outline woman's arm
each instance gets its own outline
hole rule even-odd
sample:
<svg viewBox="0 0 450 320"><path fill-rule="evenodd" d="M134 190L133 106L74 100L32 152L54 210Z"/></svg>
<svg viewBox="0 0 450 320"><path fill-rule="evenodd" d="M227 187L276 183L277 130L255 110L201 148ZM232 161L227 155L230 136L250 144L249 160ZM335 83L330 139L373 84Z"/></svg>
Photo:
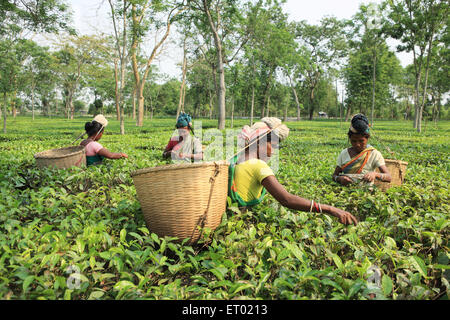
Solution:
<svg viewBox="0 0 450 320"><path fill-rule="evenodd" d="M336 166L335 170L332 176L332 179L336 182L341 184L345 186L350 184L354 182L353 181L350 177L344 176L342 176L338 175L342 172L343 172L342 168L338 166Z"/></svg>
<svg viewBox="0 0 450 320"><path fill-rule="evenodd" d="M181 153L177 156L181 159L202 160L203 158L203 152L199 152L201 153L190 154L192 153L186 154Z"/></svg>
<svg viewBox="0 0 450 320"><path fill-rule="evenodd" d="M267 176L262 182L262 184L271 195L282 205L290 209L304 211L309 213L311 206L311 200L308 200L290 193L278 181L275 176ZM322 212L329 214L339 219L341 223L346 225L351 224L357 224L357 219L352 215L348 212L325 204L321 204Z"/></svg>
<svg viewBox="0 0 450 320"><path fill-rule="evenodd" d="M98 154L109 159L117 159L125 157L123 158L128 158L128 155L124 153L113 153L108 150L109 149L103 148L99 150Z"/></svg>
<svg viewBox="0 0 450 320"><path fill-rule="evenodd" d="M373 181L376 179L378 179L384 182L391 182L391 176L389 171L385 165L383 165L379 167L380 172L370 172L364 175L363 180L368 181Z"/></svg>
<svg viewBox="0 0 450 320"><path fill-rule="evenodd" d="M163 158L167 158L171 157L172 150L164 150L163 154Z"/></svg>

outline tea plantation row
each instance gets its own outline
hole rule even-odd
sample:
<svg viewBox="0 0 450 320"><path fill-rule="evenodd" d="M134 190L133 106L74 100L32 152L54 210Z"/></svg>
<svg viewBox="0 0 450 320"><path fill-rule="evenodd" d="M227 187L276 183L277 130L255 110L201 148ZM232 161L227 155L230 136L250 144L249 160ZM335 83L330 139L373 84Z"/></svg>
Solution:
<svg viewBox="0 0 450 320"><path fill-rule="evenodd" d="M111 118L101 143L111 151L128 153L129 159L108 160L101 166L63 170L37 169L33 157L36 152L69 145L81 131L87 118L73 120L17 117L8 121L8 133L0 136L0 299L371 299L375 293L375 299L448 299L450 273L448 244L449 232L449 121L427 126L424 133L416 133L409 122L377 121L374 132L378 139L371 138L370 142L381 151L386 158L391 158L386 147L393 151L396 158L409 162L405 183L386 192L355 187L341 187L331 180L338 153L349 144L346 135L348 124L331 121L303 121L286 123L292 131L280 150L280 163L277 176L290 192L344 209L355 215L361 222L356 226L344 226L332 217L288 210L280 206L269 194L263 203L245 212L232 205L227 211L219 227L196 245L179 244L168 238L160 238L146 228L130 172L137 169L165 164L161 154L173 131L174 119L147 120L142 128L136 128L131 119L126 122L126 135L120 136L118 122ZM373 268L380 270L379 286L370 282ZM215 127L217 121L203 120L203 129ZM234 126L247 124L246 120L237 120Z"/></svg>

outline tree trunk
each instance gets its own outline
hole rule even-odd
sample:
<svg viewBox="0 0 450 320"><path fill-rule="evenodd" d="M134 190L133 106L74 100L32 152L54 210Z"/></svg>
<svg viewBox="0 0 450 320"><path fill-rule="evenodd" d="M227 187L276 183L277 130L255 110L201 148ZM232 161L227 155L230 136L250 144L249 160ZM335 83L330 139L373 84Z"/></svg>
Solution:
<svg viewBox="0 0 450 320"><path fill-rule="evenodd" d="M223 53L222 43L220 37L212 19L207 2L207 0L203 0L203 8L208 18L209 23L213 36L216 49L217 59L217 70L219 77L219 87L217 93L217 104L219 116L218 119L218 129L221 130L225 128L225 122L226 110L225 101L226 90ZM215 13L218 14L218 12Z"/></svg>
<svg viewBox="0 0 450 320"><path fill-rule="evenodd" d="M183 55L182 74L182 81L180 89L179 104L177 110L176 118L177 120L182 110L184 111L184 103L185 83L187 69L186 67L187 63L186 52L186 38L184 39L183 48Z"/></svg>
<svg viewBox="0 0 450 320"><path fill-rule="evenodd" d="M124 106L121 107L120 124L120 134L123 135L125 134L124 125Z"/></svg>
<svg viewBox="0 0 450 320"><path fill-rule="evenodd" d="M132 100L132 119L135 120L136 120L136 100L137 92L136 83L133 87ZM137 123L136 124L137 126Z"/></svg>
<svg viewBox="0 0 450 320"><path fill-rule="evenodd" d="M250 118L250 126L254 125L253 124L254 110L255 94L255 89L253 84L252 89L251 105Z"/></svg>
<svg viewBox="0 0 450 320"><path fill-rule="evenodd" d="M264 90L264 97L263 102L261 108L261 118L265 117L266 116L265 111L265 107L270 93L270 89L272 77L273 75L273 71L271 71L269 75L268 80L266 84L266 86Z"/></svg>
<svg viewBox="0 0 450 320"><path fill-rule="evenodd" d="M425 69L425 81L423 89L423 94L422 101L419 108L419 117L418 121L417 132L421 133L421 126L422 116L426 99L426 95L428 82L429 64L432 53L431 49L433 40L434 33L434 29L430 37L428 45L428 51Z"/></svg>
<svg viewBox="0 0 450 320"><path fill-rule="evenodd" d="M345 121L347 122L349 120L351 112L351 104L347 104L347 109Z"/></svg>
<svg viewBox="0 0 450 320"><path fill-rule="evenodd" d="M376 60L377 56L376 55L376 51L374 51L373 62L373 66L372 64L373 69L372 76L372 96L371 115L371 124L372 128L374 124L373 122L374 120L374 116L375 98L375 93L376 75Z"/></svg>
<svg viewBox="0 0 450 320"><path fill-rule="evenodd" d="M309 89L311 89L309 98L310 98L309 115L309 120L313 120L314 108L314 93L315 87L311 88Z"/></svg>
<svg viewBox="0 0 450 320"><path fill-rule="evenodd" d="M211 121L212 117L212 112L213 108L212 97L211 91L209 91L209 118Z"/></svg>
<svg viewBox="0 0 450 320"><path fill-rule="evenodd" d="M232 99L232 103L231 118L231 128L233 128L234 120L234 106L235 108L234 96Z"/></svg>
<svg viewBox="0 0 450 320"><path fill-rule="evenodd" d="M115 96L116 114L116 118L119 122L120 120L120 103L119 88L118 69L118 63L117 59L114 59L114 63L115 67L114 71L115 83Z"/></svg>
<svg viewBox="0 0 450 320"><path fill-rule="evenodd" d="M297 93L295 89L295 87L289 74L288 73L289 83L290 81L290 86L292 90L297 107L297 121L300 121L301 119L301 112L300 105Z"/></svg>
<svg viewBox="0 0 450 320"><path fill-rule="evenodd" d="M32 100L32 119L35 120L35 115L34 100L34 94L35 84L33 79L32 88L32 98L31 96Z"/></svg>
<svg viewBox="0 0 450 320"><path fill-rule="evenodd" d="M5 135L7 131L6 129L7 111L7 95L5 91L3 94L3 101L4 99L3 108L3 132Z"/></svg>
<svg viewBox="0 0 450 320"><path fill-rule="evenodd" d="M12 111L13 118L16 118L17 111L16 106L16 102L15 104L16 100L17 92L16 89L13 93L13 96L11 101Z"/></svg>

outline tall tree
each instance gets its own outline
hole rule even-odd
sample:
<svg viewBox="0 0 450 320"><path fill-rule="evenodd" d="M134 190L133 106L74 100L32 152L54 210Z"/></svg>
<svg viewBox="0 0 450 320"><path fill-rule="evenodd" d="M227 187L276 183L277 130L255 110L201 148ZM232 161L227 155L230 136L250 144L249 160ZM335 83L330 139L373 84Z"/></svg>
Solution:
<svg viewBox="0 0 450 320"><path fill-rule="evenodd" d="M372 63L371 99L370 122L373 127L374 123L374 116L375 108L377 65L379 58L377 54L380 46L382 46L385 42L385 35L382 31L382 25L381 23L384 6L378 5L371 3L368 5L361 4L358 11L349 22L353 27L351 31L350 42L353 47L364 46L364 50L371 53L370 55L370 59Z"/></svg>
<svg viewBox="0 0 450 320"><path fill-rule="evenodd" d="M226 107L226 94L225 71L225 65L231 62L240 50L247 40L247 34L242 28L243 17L242 16L243 7L239 6L240 2L236 0L188 0L188 4L191 11L193 13L192 18L197 27L202 30L202 35L207 28L212 36L215 48L216 60L215 70L217 71L218 80L217 93L218 125L219 129L225 129ZM234 44L229 43L231 40ZM235 50L230 50L235 47Z"/></svg>
<svg viewBox="0 0 450 320"><path fill-rule="evenodd" d="M142 127L144 114L144 87L154 59L161 53L162 46L169 35L172 24L179 14L185 10L184 1L166 1L166 2L146 0L131 1L131 24L132 28L131 39L131 49L130 49L138 106L137 125ZM137 57L139 46L144 40L144 36L150 29L159 30L164 24L164 29L163 34L156 41L150 53L143 66L139 66ZM158 18L162 13L166 16L165 22L160 21Z"/></svg>
<svg viewBox="0 0 450 320"><path fill-rule="evenodd" d="M128 26L127 19L130 10L131 2L127 0L118 1L112 0L108 0L110 7L110 15L113 25L113 40L115 48L115 54L113 59L114 63L115 95L116 114L120 124L120 133L125 135L124 116L124 94L126 78L126 67L130 58L130 51L128 41Z"/></svg>
<svg viewBox="0 0 450 320"><path fill-rule="evenodd" d="M414 102L415 107L414 128L421 132L422 115L426 100L428 76L430 64L433 54L433 48L439 40L440 36L445 24L448 20L449 10L449 2L446 0L388 0L387 5L389 10L384 27L384 31L393 38L400 40L402 44L397 47L398 51L413 52L413 62L415 75ZM422 77L423 73L425 78L422 84Z"/></svg>
<svg viewBox="0 0 450 320"><path fill-rule="evenodd" d="M71 20L71 15L68 4L63 0L2 0L0 3L0 15L2 18L2 24L0 24L0 33L7 32L11 24L17 25L24 29L39 32L45 32L49 33L58 32L62 30L69 31L70 33L74 33L74 29L70 26Z"/></svg>
<svg viewBox="0 0 450 320"><path fill-rule="evenodd" d="M68 118L73 119L75 110L73 102L74 96L80 85L82 79L86 70L88 65L98 65L100 61L98 53L105 50L103 48L104 39L96 36L83 36L79 37L73 36L63 37L56 44L61 48L58 55L60 68L59 73L64 84L64 92L66 112Z"/></svg>
<svg viewBox="0 0 450 320"><path fill-rule="evenodd" d="M305 64L305 68L302 70L305 81L309 91L309 119L312 120L316 105L315 94L315 89L317 88L321 76L326 73L327 69L340 59L345 56L347 48L347 42L343 30L344 26L344 22L332 17L326 17L321 20L319 25L310 25L304 21L297 23L295 36L300 46L304 52L303 55L309 57Z"/></svg>
<svg viewBox="0 0 450 320"><path fill-rule="evenodd" d="M363 38L361 42L355 43L349 54L348 62L343 70L344 82L346 86L347 98L347 121L351 112L357 112L368 113L373 108L375 113L382 114L382 106L388 106L393 98L392 87L396 85L401 81L402 71L400 62L393 52L391 52L385 42L377 45L376 53L377 61L374 72L372 59L374 55L372 43Z"/></svg>

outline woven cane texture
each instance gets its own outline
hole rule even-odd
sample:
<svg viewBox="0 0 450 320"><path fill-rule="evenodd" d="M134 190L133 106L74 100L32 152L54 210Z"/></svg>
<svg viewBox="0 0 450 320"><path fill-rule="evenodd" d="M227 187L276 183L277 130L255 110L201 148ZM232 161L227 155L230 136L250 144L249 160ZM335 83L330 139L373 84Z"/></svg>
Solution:
<svg viewBox="0 0 450 320"><path fill-rule="evenodd" d="M385 191L391 187L394 186L398 186L402 184L405 176L406 172L407 165L408 163L404 161L389 159L385 159L386 166L388 169L390 173L391 177L391 182L384 182L377 180L375 181L375 185L383 191ZM377 171L379 172L378 168Z"/></svg>
<svg viewBox="0 0 450 320"><path fill-rule="evenodd" d="M86 157L85 150L84 146L72 146L68 147L48 150L35 154L34 157L36 160L36 164L38 168L49 167L55 167L60 169L75 166L81 167L82 165L86 166Z"/></svg>
<svg viewBox="0 0 450 320"><path fill-rule="evenodd" d="M214 231L220 223L222 216L226 209L226 204L228 185L228 169L229 163L225 161L212 162L175 164L137 170L131 173L147 227L151 231L162 237L166 236L177 237L179 242L190 237L190 243L197 242L201 235L200 227L207 227Z"/></svg>

